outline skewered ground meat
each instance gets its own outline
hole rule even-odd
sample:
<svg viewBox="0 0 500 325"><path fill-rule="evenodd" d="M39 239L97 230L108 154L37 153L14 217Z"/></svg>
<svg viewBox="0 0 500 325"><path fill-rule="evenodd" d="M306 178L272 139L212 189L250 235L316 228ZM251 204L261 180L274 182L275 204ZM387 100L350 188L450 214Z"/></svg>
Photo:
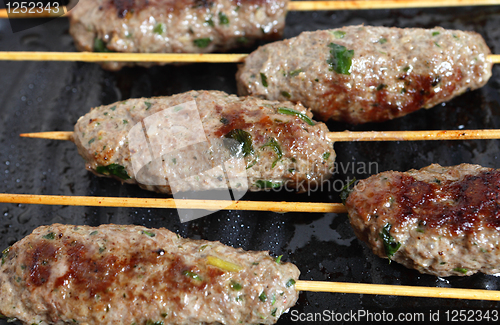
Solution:
<svg viewBox="0 0 500 325"><path fill-rule="evenodd" d="M444 167L434 164L422 169L405 172L392 171L380 173L360 182L348 196L346 203L351 223L358 238L368 243L376 255L390 259L421 272L438 276L471 275L477 272L492 274L500 272L500 171L475 165L466 164L450 167Z"/></svg>
<svg viewBox="0 0 500 325"><path fill-rule="evenodd" d="M71 323L88 324L230 324L275 323L281 314L294 305L298 297L294 284L300 272L294 264L277 262L266 252L248 252L226 246L218 242L185 239L165 229L150 229L139 226L103 225L99 227L56 225L38 227L31 234L3 252L0 270L0 313L9 318L16 318L27 324L67 324Z"/></svg>
<svg viewBox="0 0 500 325"><path fill-rule="evenodd" d="M79 152L86 162L86 168L101 176L112 176L128 183L136 183L148 190L166 193L227 188L226 172L233 190L246 190L245 183L251 191L283 187L303 191L320 184L331 176L335 157L332 144L327 137L328 128L322 123L316 123L310 119L311 113L301 105L288 102L269 101L250 97L239 97L216 91L192 91L168 97L144 98L134 99L95 108L79 119L75 127L74 140ZM149 138L141 145L150 147L151 151L133 143L131 135L143 134L142 122ZM197 109L191 110L186 103L195 100ZM134 162L142 162L143 169L134 168ZM164 136L161 130L168 127L170 131ZM155 116L160 122L149 122ZM240 157L239 164L233 161ZM205 139L204 144L198 143Z"/></svg>
<svg viewBox="0 0 500 325"><path fill-rule="evenodd" d="M274 100L289 100L301 103L312 110L316 117L324 120L331 119L354 124L383 121L403 116L421 108L429 108L471 89L482 87L491 76L492 63L486 58L490 51L482 37L478 33L444 29L439 27L431 29L371 27L367 26L350 26L339 29L305 32L294 38L265 45L250 54L237 73L239 95L252 95Z"/></svg>
<svg viewBox="0 0 500 325"><path fill-rule="evenodd" d="M284 27L288 0L188 0L184 1L168 0L85 0L79 2L70 12L70 32L74 39L77 49L83 51L107 51L126 52L177 53L188 52L201 53L217 51L224 51L238 47L251 45L256 39L268 39L272 40L281 38ZM120 69L125 63L103 63L104 67L113 70ZM152 63L140 64L148 66Z"/></svg>

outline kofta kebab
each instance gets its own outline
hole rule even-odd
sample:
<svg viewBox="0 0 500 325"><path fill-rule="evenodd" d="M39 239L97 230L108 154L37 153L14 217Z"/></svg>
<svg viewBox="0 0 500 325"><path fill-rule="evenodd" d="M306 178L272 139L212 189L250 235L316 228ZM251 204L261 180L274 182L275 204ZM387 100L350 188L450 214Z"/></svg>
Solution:
<svg viewBox="0 0 500 325"><path fill-rule="evenodd" d="M61 324L65 323L102 324L130 323L136 324L273 324L298 300L298 291L310 288L315 291L335 291L325 282L302 281L298 279L300 270L292 263L283 263L280 257L272 259L267 252L245 251L229 247L217 242L185 239L165 229L151 229L140 226L106 225L96 227L53 224L37 228L29 235L2 252L0 270L0 316L30 324ZM346 284L344 292L355 292L366 285L373 290L366 293L413 295L417 296L500 300L500 296L495 291L352 284ZM454 264L459 259L468 263L472 252L465 256L439 257ZM498 248L493 251L484 240L478 244L497 258ZM381 239L392 247L394 239L387 230ZM487 270L498 272L498 266L486 261ZM330 283L342 288L343 283Z"/></svg>

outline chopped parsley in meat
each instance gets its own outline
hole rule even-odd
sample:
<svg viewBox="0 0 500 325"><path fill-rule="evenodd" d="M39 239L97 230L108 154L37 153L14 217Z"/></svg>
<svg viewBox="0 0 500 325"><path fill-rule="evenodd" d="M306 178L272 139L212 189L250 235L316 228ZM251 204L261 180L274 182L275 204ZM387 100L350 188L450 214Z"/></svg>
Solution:
<svg viewBox="0 0 500 325"><path fill-rule="evenodd" d="M344 74L349 75L350 73L352 63L352 59L354 55L354 50L347 50L347 48L341 45L338 45L334 43L330 43L328 46L330 47L330 58L326 61L330 66L330 70L336 72L340 74Z"/></svg>
<svg viewBox="0 0 500 325"><path fill-rule="evenodd" d="M125 169L125 167L117 164L109 164L111 165L104 166L100 166L96 167L96 172L101 174L108 175L116 176L124 180L130 179L132 177L130 177Z"/></svg>

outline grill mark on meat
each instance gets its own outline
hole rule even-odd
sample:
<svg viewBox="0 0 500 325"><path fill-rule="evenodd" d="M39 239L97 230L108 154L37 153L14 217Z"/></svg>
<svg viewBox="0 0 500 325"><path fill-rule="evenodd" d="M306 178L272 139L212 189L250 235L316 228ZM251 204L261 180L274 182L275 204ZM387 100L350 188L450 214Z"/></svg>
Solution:
<svg viewBox="0 0 500 325"><path fill-rule="evenodd" d="M376 122L381 122L401 115L405 115L420 109L431 99L435 96L435 92L433 90L435 79L435 77L428 75L419 75L412 73L401 77L401 80L405 80L405 95L400 106L393 102L394 98L390 96L389 92L385 88L380 90L376 91L375 104L372 103L372 109L366 109L367 113L365 116L371 121ZM355 123L355 121L350 121L350 123Z"/></svg>
<svg viewBox="0 0 500 325"><path fill-rule="evenodd" d="M480 225L500 229L500 220L499 216L500 210L498 196L500 192L500 171L484 172L474 176L469 175L456 182L442 182L441 185L419 181L408 175L402 175L398 182L392 184L397 190L396 200L401 207L401 214L397 220L400 226L410 218L418 217L424 225L431 228L447 226L453 236L465 232L470 233L479 229L478 215L485 215L485 223ZM443 193L453 201L452 205L443 204L440 199Z"/></svg>
<svg viewBox="0 0 500 325"><path fill-rule="evenodd" d="M42 239L34 241L30 245L30 249L27 250L24 264L28 266L29 273L29 277L27 280L27 285L32 286L39 287L45 284L49 279L52 272L52 264L56 259L56 255L59 249L56 247L47 240Z"/></svg>
<svg viewBox="0 0 500 325"><path fill-rule="evenodd" d="M213 133L217 136L223 136L235 129L246 129L252 126L252 123L247 123L242 113L235 110L229 110L222 113L222 118L227 120L227 123L222 123L220 127Z"/></svg>
<svg viewBox="0 0 500 325"><path fill-rule="evenodd" d="M148 0L135 2L137 1L134 0L113 0L107 3L109 4L109 5L116 8L117 16L120 18L125 18L127 13L141 10L141 9L149 4Z"/></svg>

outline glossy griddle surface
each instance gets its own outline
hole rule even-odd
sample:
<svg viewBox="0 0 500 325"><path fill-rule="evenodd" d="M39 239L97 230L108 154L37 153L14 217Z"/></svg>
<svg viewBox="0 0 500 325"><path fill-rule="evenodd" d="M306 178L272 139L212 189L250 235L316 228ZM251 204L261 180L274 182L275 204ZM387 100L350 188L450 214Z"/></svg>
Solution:
<svg viewBox="0 0 500 325"><path fill-rule="evenodd" d="M130 185L121 185L117 181L97 177L86 171L74 145L68 142L18 138L18 133L57 130L72 130L75 122L92 107L133 97L169 95L194 89L215 89L235 93L235 64L200 64L143 68L128 68L115 73L102 70L98 65L90 63L52 62L0 62L0 192L13 193L139 197L161 197ZM302 271L301 279L308 280L471 288L499 290L500 280L494 276L476 275L471 277L442 279L418 273L374 256L366 246L356 239L345 214L277 213L242 211L221 211L204 218L181 224L174 210L48 206L0 204L0 249L6 248L41 225L56 223L97 225L102 223L135 224L151 227L165 227L189 238L215 240L248 250L269 250L274 256L283 255L283 260L295 263ZM329 184L337 187L349 177L365 178L380 171L420 168L433 163L452 165L465 162L498 168L498 140L458 141L337 143L335 147L341 168ZM301 31L332 28L355 24L432 28L437 25L447 28L477 31L484 36L493 53L500 53L500 6L494 7L328 12L291 12L287 18L286 37L297 36ZM428 110L422 110L399 119L380 124L370 124L354 127L337 123L328 123L330 130L404 130L500 128L500 69L495 65L493 76L485 87ZM373 313L406 313L423 312L428 322L430 311L440 311L440 321L446 320L446 310L459 309L484 310L500 308L500 303L495 302L348 294L310 293L304 291L293 310L307 313L329 311L348 313L363 309ZM0 51L75 51L66 19L57 19L49 23L13 35L6 20L0 20ZM282 193L251 193L244 196L245 200L340 202L339 193L334 189L325 187L322 191L308 194ZM282 316L278 324L291 324L291 313Z"/></svg>

